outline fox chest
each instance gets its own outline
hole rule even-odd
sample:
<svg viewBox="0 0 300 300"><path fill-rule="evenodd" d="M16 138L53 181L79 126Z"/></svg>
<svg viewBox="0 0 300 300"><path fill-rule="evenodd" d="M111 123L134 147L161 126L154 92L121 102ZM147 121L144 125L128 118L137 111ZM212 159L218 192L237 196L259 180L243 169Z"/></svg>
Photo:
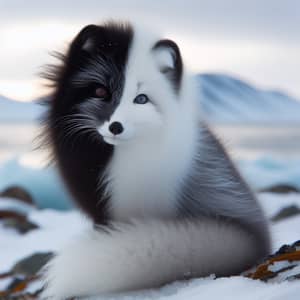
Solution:
<svg viewBox="0 0 300 300"><path fill-rule="evenodd" d="M140 161L133 164L128 161L114 165L110 172L111 179L109 183L110 197L110 208L113 219L117 220L124 221L136 218L160 218L171 217L176 214L176 196L175 189L176 181L171 171L166 169L166 166L152 163L149 161Z"/></svg>

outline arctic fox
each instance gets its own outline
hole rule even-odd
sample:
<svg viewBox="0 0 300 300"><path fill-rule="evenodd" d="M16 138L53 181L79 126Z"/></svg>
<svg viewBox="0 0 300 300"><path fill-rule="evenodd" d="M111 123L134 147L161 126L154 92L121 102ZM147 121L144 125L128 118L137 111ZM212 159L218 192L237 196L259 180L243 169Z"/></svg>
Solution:
<svg viewBox="0 0 300 300"><path fill-rule="evenodd" d="M45 121L46 127L45 136L63 178L75 201L92 220L95 225L71 242L57 254L47 267L44 297L56 299L109 293L157 287L175 280L209 275L224 276L237 274L251 266L268 254L270 245L267 222L255 197L234 166L223 147L201 119L195 82L184 66L179 48L174 41L162 38L128 23L109 22L102 25L90 25L81 30L70 46L66 54L60 56L63 64L50 70L47 77L53 80L54 90Z"/></svg>

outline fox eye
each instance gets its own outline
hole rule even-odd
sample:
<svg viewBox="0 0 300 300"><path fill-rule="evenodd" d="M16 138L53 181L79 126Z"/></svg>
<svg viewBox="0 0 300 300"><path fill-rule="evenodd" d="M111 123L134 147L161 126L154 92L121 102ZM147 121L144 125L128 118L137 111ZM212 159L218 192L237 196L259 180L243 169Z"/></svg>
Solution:
<svg viewBox="0 0 300 300"><path fill-rule="evenodd" d="M133 102L137 104L146 104L149 100L150 99L146 96L148 95L142 94L140 94L136 96Z"/></svg>
<svg viewBox="0 0 300 300"><path fill-rule="evenodd" d="M101 99L103 99L104 100L108 98L109 94L108 90L104 87L102 86L100 86L96 88L94 92L95 93L95 97Z"/></svg>

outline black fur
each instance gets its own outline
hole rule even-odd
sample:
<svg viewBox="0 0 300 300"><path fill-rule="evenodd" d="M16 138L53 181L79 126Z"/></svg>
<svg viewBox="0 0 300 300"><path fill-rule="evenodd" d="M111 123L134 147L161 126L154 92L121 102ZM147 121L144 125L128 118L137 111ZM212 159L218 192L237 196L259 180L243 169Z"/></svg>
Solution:
<svg viewBox="0 0 300 300"><path fill-rule="evenodd" d="M111 116L119 102L124 85L124 72L129 50L133 37L133 31L129 24L119 24L110 22L102 26L90 25L81 30L70 46L66 55L58 55L62 62L61 66L50 67L43 77L52 80L55 90L49 101L49 108L44 121L46 142L51 145L53 154L66 184L77 203L98 224L105 224L109 221L108 208L108 199L104 195L105 183L99 185L103 171L113 154L113 146L105 143L95 129ZM94 96L96 87L104 87L108 96L101 100Z"/></svg>

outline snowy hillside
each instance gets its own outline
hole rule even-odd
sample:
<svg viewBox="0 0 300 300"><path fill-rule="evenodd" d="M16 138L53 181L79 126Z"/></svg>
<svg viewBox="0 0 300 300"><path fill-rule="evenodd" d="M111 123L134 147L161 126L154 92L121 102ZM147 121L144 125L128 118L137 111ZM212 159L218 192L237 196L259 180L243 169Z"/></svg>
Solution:
<svg viewBox="0 0 300 300"><path fill-rule="evenodd" d="M41 114L43 109L40 105L35 102L23 102L15 101L0 95L0 122L31 122L36 120Z"/></svg>
<svg viewBox="0 0 300 300"><path fill-rule="evenodd" d="M268 91L259 89L243 81L227 75L217 74L202 74L197 76L200 90L204 114L207 119L212 122L235 122L248 123L257 122L261 123L294 122L300 122L300 102L293 98L283 93L275 91Z"/></svg>

